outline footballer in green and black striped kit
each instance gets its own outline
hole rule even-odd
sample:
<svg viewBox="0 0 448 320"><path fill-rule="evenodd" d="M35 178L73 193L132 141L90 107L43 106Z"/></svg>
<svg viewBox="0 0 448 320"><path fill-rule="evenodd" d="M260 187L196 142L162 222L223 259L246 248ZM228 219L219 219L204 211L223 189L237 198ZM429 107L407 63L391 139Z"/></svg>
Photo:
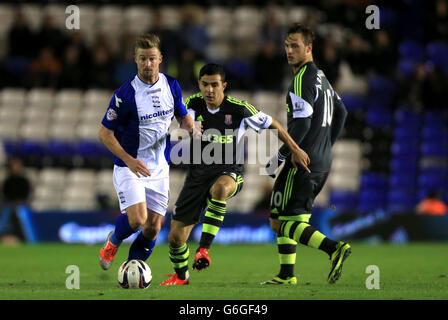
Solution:
<svg viewBox="0 0 448 320"><path fill-rule="evenodd" d="M242 101L226 95L220 107L215 110L209 110L202 94L199 93L188 98L185 103L188 112L194 120L202 122L201 156L200 163L195 163L193 158L198 155L192 152L194 142L192 138L190 150L190 163L188 167L186 180L175 205L173 219L189 223L198 223L201 214L207 206L213 214L225 213L225 209L222 204L210 199L209 190L220 175L227 175L236 181L236 189L230 194L228 198L235 196L241 189L243 185L244 158L237 160L239 152L237 145L247 127L250 127L257 131L268 128L272 122L272 118L257 109L246 101ZM212 147L209 153L203 153L206 147ZM220 153L215 159L214 151L219 149ZM206 156L210 156L212 163L207 163ZM210 237L214 236L215 232L210 232ZM207 243L204 247L208 249L209 245ZM226 153L230 152L230 158Z"/></svg>
<svg viewBox="0 0 448 320"><path fill-rule="evenodd" d="M271 280L262 284L297 284L297 279L294 274L294 267L296 259L296 244L300 243L324 251L329 255L331 262L331 269L327 279L329 283L334 283L340 276L344 259L350 254L351 250L347 243L331 240L309 224L313 204L316 197L322 189L330 171L332 159L331 154L331 149L343 127L347 113L343 103L328 81L323 71L319 70L312 58L313 32L305 26L298 24L293 24L290 28L285 39L285 49L289 64L294 72L294 77L288 89L286 100L287 128L288 132L299 146L308 154L310 161L308 167L311 172L301 169L297 170L293 168L288 156L290 150L285 146L281 147L275 161L286 162L275 182L271 199L271 214L270 218L271 226L277 233L279 259L281 268L279 274Z"/></svg>

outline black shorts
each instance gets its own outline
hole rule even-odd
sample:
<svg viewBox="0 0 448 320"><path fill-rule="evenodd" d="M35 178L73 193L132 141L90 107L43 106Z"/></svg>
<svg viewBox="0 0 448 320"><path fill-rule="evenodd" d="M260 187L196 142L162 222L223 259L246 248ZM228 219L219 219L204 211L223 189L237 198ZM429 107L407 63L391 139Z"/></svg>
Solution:
<svg viewBox="0 0 448 320"><path fill-rule="evenodd" d="M243 176L234 172L225 171L217 173L217 174L207 178L198 178L189 173L186 178L185 182L173 209L172 219L183 222L188 225L198 223L201 215L207 208L207 199L210 198L210 189L219 177L223 175L227 175L233 178L237 184L235 191L226 199L230 199L240 192L243 186L244 181Z"/></svg>
<svg viewBox="0 0 448 320"><path fill-rule="evenodd" d="M311 210L316 197L322 189L328 177L328 172L313 172L309 173L303 169L295 170L288 160L275 182L271 197L271 218L282 220L292 220L308 222L311 216Z"/></svg>

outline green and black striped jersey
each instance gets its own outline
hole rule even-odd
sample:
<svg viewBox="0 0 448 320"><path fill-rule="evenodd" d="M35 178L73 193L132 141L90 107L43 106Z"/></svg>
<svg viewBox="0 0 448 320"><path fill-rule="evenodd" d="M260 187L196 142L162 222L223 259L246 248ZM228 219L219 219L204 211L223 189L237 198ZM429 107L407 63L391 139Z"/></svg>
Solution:
<svg viewBox="0 0 448 320"><path fill-rule="evenodd" d="M203 132L201 143L201 161L199 164L192 158L195 152L197 157L197 150L194 150L193 139L190 145L190 169L197 171L199 175L206 175L211 174L215 171L221 171L232 170L239 174L243 173L244 156L242 159L241 149L237 148L238 143L244 134L247 128L251 128L257 132L270 126L273 119L246 101L242 101L226 95L220 107L214 110L208 108L202 94L198 93L187 98L185 104L188 112L195 121L201 121ZM212 163L206 157L211 157Z"/></svg>
<svg viewBox="0 0 448 320"><path fill-rule="evenodd" d="M323 72L312 61L303 65L295 75L289 87L286 99L287 117L287 126L288 132L293 138L299 146L307 152L310 158L310 163L309 167L311 171L326 172L330 170L332 157L331 156L331 148L343 126L347 112L341 99L333 89ZM280 153L284 155L288 154L287 146L280 148Z"/></svg>

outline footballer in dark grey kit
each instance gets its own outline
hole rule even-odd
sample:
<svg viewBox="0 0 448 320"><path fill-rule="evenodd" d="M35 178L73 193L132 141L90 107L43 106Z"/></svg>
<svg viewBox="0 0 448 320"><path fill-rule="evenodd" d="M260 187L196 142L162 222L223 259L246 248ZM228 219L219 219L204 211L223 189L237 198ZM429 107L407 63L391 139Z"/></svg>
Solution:
<svg viewBox="0 0 448 320"><path fill-rule="evenodd" d="M308 27L295 23L288 29L285 40L285 50L289 64L293 69L294 77L289 87L286 99L287 119L287 126L288 132L299 146L308 154L310 159L309 172L301 168L297 169L292 166L289 160L289 151L287 146L282 146L277 155L269 164L276 162L277 167L280 162L286 162L274 184L271 200L271 212L270 221L271 227L277 234L278 251L281 268L279 274L272 279L261 284L297 284L297 279L294 274L294 267L296 259L296 245L300 243L324 251L330 256L331 268L327 279L329 283L333 283L340 277L344 260L350 255L351 249L349 244L331 240L309 224L314 200L324 185L331 167L331 149L343 127L347 113L345 106L321 70L319 70L313 60L312 51L314 34ZM270 172L275 177L275 171Z"/></svg>

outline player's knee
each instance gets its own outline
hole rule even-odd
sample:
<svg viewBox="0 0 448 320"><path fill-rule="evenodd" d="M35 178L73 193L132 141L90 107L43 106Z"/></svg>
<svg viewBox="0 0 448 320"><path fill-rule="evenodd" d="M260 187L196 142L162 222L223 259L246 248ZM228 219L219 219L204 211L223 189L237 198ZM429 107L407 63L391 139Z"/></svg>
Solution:
<svg viewBox="0 0 448 320"><path fill-rule="evenodd" d="M159 233L161 229L161 226L157 224L152 224L150 225L146 225L143 227L142 232L145 237L146 238L152 240L156 239L156 238Z"/></svg>
<svg viewBox="0 0 448 320"><path fill-rule="evenodd" d="M163 220L163 216L153 211L149 210L148 211L147 219L142 229L142 232L144 236L148 239L155 240L157 237L162 227Z"/></svg>
<svg viewBox="0 0 448 320"><path fill-rule="evenodd" d="M143 227L146 221L146 216L143 214L137 214L139 215L135 215L129 216L129 224L133 230L137 230Z"/></svg>
<svg viewBox="0 0 448 320"><path fill-rule="evenodd" d="M183 246L184 244L183 237L174 232L170 232L168 237L168 241L171 248L179 248Z"/></svg>
<svg viewBox="0 0 448 320"><path fill-rule="evenodd" d="M222 200L224 201L233 191L232 188L234 186L226 182L222 182L217 182L211 187L210 192L211 195L213 199Z"/></svg>
<svg viewBox="0 0 448 320"><path fill-rule="evenodd" d="M143 227L147 219L147 212L145 203L138 203L138 204L131 206L126 209L128 218L129 220L129 224L133 230L137 230Z"/></svg>

